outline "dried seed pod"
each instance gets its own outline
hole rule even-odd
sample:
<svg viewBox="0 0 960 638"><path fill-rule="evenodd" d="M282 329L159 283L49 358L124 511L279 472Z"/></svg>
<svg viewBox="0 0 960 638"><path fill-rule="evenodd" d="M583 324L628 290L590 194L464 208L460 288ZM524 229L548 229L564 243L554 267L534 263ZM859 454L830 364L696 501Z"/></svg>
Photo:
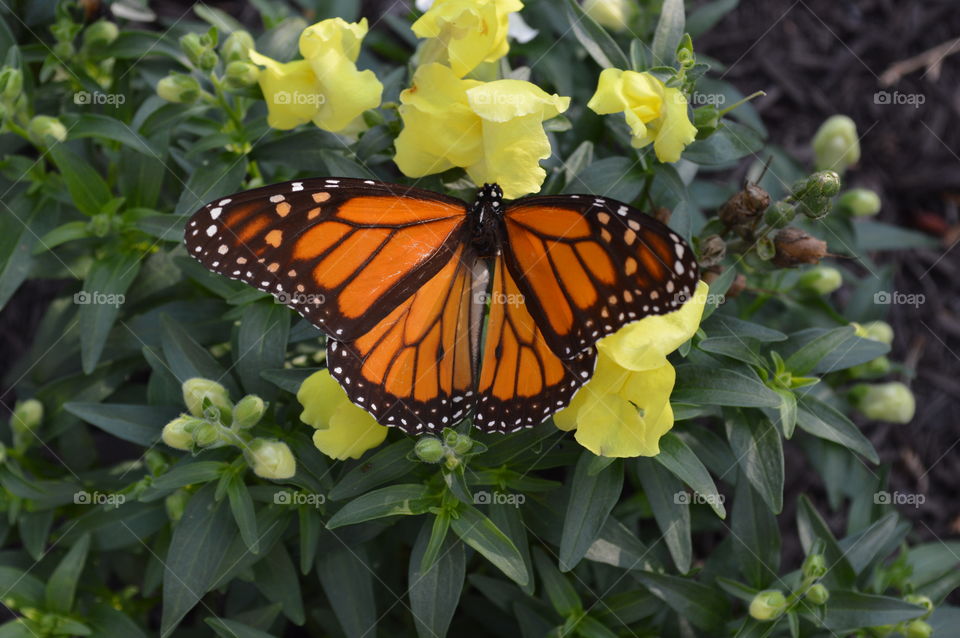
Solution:
<svg viewBox="0 0 960 638"><path fill-rule="evenodd" d="M827 253L827 243L810 235L801 229L794 227L787 227L777 232L774 239L775 253L772 261L776 266L784 268L796 266L802 264L817 264Z"/></svg>
<svg viewBox="0 0 960 638"><path fill-rule="evenodd" d="M767 208L771 202L771 196L759 185L751 183L746 185L743 189L734 195L723 204L717 213L723 223L731 228L754 222Z"/></svg>
<svg viewBox="0 0 960 638"><path fill-rule="evenodd" d="M726 254L726 242L718 235L710 235L703 240L700 245L701 251L700 264L701 268L709 268L721 262L724 258Z"/></svg>

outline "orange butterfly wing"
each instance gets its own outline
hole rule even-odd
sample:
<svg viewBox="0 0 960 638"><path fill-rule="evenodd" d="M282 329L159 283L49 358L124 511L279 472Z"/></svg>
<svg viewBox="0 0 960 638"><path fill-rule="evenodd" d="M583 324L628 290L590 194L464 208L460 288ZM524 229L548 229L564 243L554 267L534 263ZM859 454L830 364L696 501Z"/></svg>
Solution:
<svg viewBox="0 0 960 638"><path fill-rule="evenodd" d="M518 288L525 296L530 312L552 350L562 358L569 359L626 324L651 315L664 314L677 309L693 294L698 278L697 264L692 250L675 232L641 211L616 201L587 195L562 195L524 198L507 206L503 225L505 237L504 258Z"/></svg>
<svg viewBox="0 0 960 638"><path fill-rule="evenodd" d="M196 213L187 224L185 239L189 253L211 270L269 292L337 339L350 340L363 336L442 269L465 239L466 208L462 201L427 191L366 180L342 178L301 180L254 189L212 202Z"/></svg>

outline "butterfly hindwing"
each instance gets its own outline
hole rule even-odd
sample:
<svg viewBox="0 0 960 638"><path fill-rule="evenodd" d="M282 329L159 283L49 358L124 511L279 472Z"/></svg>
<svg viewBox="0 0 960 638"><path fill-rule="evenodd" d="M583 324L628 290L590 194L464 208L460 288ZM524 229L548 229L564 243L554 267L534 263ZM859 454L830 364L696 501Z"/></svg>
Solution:
<svg viewBox="0 0 960 638"><path fill-rule="evenodd" d="M187 250L210 270L247 283L272 294L335 338L350 340L362 336L439 271L455 249L463 243L466 215L464 202L428 191L361 179L335 178L286 182L233 195L212 202L193 215L186 228Z"/></svg>
<svg viewBox="0 0 960 638"><path fill-rule="evenodd" d="M509 205L504 216L505 242L503 248L507 266L527 300L530 311L551 347L563 359L571 358L624 325L651 315L665 314L678 308L692 296L698 277L695 256L683 239L664 225L638 210L615 200L585 195L560 195L524 198Z"/></svg>

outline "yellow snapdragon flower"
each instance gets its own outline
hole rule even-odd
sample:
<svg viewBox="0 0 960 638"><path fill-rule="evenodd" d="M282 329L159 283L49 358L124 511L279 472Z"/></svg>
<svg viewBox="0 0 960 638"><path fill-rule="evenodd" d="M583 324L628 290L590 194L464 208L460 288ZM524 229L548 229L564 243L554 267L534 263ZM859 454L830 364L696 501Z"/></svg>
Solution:
<svg viewBox="0 0 960 638"><path fill-rule="evenodd" d="M463 167L475 184L499 183L506 198L511 199L539 191L546 174L538 163L551 155L551 147L541 122L558 115L569 107L570 98L548 94L530 82L508 79L485 82L460 78L448 67L435 63L419 67L414 76L412 86L401 93L399 112L405 126L395 142L396 150L395 162L406 176L417 177L442 172L454 167Z"/></svg>
<svg viewBox="0 0 960 638"><path fill-rule="evenodd" d="M493 62L507 54L509 50L507 38L509 17L511 13L520 11L524 5L518 0L436 0L432 5L411 27L417 37L429 39L420 51L420 63L440 62L448 65L458 77L464 76L483 62Z"/></svg>
<svg viewBox="0 0 960 638"><path fill-rule="evenodd" d="M688 117L686 98L679 89L667 86L652 74L608 68L601 72L596 91L587 106L598 114L624 113L632 134L631 145L639 149L653 142L656 157L663 162L676 162L686 146L694 141L697 130Z"/></svg>
<svg viewBox="0 0 960 638"><path fill-rule="evenodd" d="M296 397L304 409L300 416L301 421L315 428L313 443L321 452L334 459L360 458L367 450L377 447L386 439L388 429L377 422L372 415L351 402L339 383L333 379L328 370L322 370L311 375L301 385Z"/></svg>
<svg viewBox="0 0 960 638"><path fill-rule="evenodd" d="M556 426L564 431L576 430L575 437L580 444L595 454L610 457L654 456L659 453L659 439L672 428L674 421L670 398L675 380L675 370L665 357L697 333L709 289L705 283L700 282L692 298L677 311L664 315L648 317L628 325L598 342L598 360L594 376L574 397L569 406L553 416Z"/></svg>
<svg viewBox="0 0 960 638"><path fill-rule="evenodd" d="M355 128L363 111L380 105L383 86L371 70L359 71L355 63L360 51L361 43L367 32L366 18L357 23L348 23L339 17L321 21L305 29L300 36L299 49L303 59L282 64L253 50L249 51L250 60L262 68L258 80L268 107L268 123L272 128L288 130L311 120L323 130L338 132Z"/></svg>

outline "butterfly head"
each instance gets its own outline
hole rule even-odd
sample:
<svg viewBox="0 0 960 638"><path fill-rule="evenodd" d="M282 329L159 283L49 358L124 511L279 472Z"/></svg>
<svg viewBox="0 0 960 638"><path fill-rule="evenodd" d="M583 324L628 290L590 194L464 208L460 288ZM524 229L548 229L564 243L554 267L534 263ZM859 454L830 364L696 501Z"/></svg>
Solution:
<svg viewBox="0 0 960 638"><path fill-rule="evenodd" d="M473 232L473 244L481 256L493 256L497 254L499 245L498 231L503 213L503 191L499 185L485 183L478 191L474 202L470 208L470 214Z"/></svg>

